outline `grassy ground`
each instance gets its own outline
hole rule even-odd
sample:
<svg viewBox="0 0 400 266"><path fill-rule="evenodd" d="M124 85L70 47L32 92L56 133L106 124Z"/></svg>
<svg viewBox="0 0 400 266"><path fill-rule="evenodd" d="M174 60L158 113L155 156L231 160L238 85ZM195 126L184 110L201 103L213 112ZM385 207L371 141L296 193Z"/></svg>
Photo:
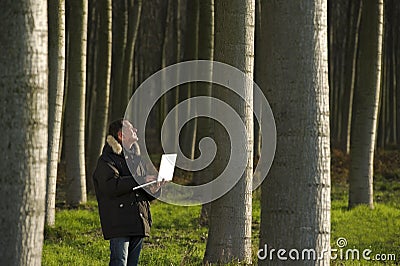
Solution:
<svg viewBox="0 0 400 266"><path fill-rule="evenodd" d="M347 210L347 170L348 159L341 154L333 154L332 183L332 225L331 246L338 258L332 261L332 265L400 265L400 166L398 158L399 154L384 153L376 160L375 187L375 199L376 205L374 211L362 206L351 210ZM190 207L183 207L170 205L160 202L153 202L152 207L154 222L152 230L152 237L146 239L140 260L140 265L201 265L207 237L207 229L199 225L200 206ZM60 208L56 214L56 228L46 228L43 252L43 265L108 265L108 241L103 240L98 216L96 203L94 197L90 197L89 204L75 209ZM254 262L256 262L256 253L258 249L258 236L260 220L260 214L259 193L255 192L253 206L253 246ZM352 253L348 249L358 249L362 258L362 252L367 249L371 250L369 256L373 259L378 258L377 254L389 259L392 253L396 256L396 261L387 260L386 264L373 260L352 260ZM348 244L341 249L337 242L339 238L345 238ZM347 251L350 260L345 260Z"/></svg>

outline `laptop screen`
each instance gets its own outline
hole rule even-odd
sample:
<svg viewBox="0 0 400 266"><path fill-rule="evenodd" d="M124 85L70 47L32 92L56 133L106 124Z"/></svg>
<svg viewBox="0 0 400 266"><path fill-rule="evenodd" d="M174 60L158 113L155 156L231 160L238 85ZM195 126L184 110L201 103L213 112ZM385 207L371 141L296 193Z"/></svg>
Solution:
<svg viewBox="0 0 400 266"><path fill-rule="evenodd" d="M157 179L159 182L164 180L167 181L172 181L173 177L174 170L177 156L177 154L163 154L161 158L161 161L158 175L158 179Z"/></svg>

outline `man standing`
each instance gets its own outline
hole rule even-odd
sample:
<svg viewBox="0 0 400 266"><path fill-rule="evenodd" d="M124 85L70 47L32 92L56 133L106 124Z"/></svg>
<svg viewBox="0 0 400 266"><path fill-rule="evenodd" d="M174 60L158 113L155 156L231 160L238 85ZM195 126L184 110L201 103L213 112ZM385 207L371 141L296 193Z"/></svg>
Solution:
<svg viewBox="0 0 400 266"><path fill-rule="evenodd" d="M139 185L136 180L142 183L149 182L156 179L156 176L147 175L146 168L141 159L136 130L128 120L120 119L110 124L105 146L99 159L93 177L94 184L103 234L105 239L110 241L110 265L137 265L142 245L143 237L149 236L151 224L152 224L149 201L154 199L161 192L159 182L149 187L151 195L142 189L133 190L133 188Z"/></svg>

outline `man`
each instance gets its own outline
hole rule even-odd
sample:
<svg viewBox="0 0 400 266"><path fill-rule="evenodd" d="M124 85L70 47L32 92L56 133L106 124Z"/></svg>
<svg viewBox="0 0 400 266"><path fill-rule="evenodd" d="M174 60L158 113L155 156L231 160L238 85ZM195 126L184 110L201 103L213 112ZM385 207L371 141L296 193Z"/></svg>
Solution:
<svg viewBox="0 0 400 266"><path fill-rule="evenodd" d="M154 199L160 192L160 184L152 185L149 188L151 195L142 189L133 190L134 187L138 186L137 179L140 183L149 182L156 179L156 176L147 175L145 166L141 159L136 130L129 121L121 119L110 124L105 146L99 159L93 177L94 184L103 234L105 239L110 241L110 265L137 265L142 245L143 237L149 236L151 224L152 224L149 201Z"/></svg>

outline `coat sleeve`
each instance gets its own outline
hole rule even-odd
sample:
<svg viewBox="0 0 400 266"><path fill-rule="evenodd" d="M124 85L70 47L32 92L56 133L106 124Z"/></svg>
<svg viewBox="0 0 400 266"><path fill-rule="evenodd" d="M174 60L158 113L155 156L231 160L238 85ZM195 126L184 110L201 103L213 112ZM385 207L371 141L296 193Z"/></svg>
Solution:
<svg viewBox="0 0 400 266"><path fill-rule="evenodd" d="M152 201L160 197L161 193L161 188L155 193L154 194L150 191L149 187L145 187L145 188L140 189L146 196L148 201ZM138 167L139 171L139 174L142 176L146 176L147 174L147 168L145 162L144 164L142 160L140 160L140 163Z"/></svg>
<svg viewBox="0 0 400 266"><path fill-rule="evenodd" d="M105 161L100 158L95 171L93 177L94 184L99 193L114 197L129 193L132 191L133 187L137 186L136 182L132 176L127 176L119 177L116 173Z"/></svg>

